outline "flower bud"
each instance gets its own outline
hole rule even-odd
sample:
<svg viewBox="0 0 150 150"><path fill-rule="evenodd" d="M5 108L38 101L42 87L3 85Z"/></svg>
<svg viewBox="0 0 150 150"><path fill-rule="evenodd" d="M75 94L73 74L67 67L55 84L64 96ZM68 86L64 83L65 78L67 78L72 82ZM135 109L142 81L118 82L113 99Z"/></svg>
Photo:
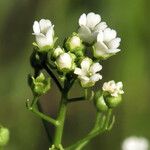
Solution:
<svg viewBox="0 0 150 150"><path fill-rule="evenodd" d="M84 54L84 44L83 46L82 41L78 35L74 33L71 37L68 38L65 44L66 44L66 46L67 50L73 53L78 56L83 56Z"/></svg>
<svg viewBox="0 0 150 150"><path fill-rule="evenodd" d="M119 95L116 97L110 96L106 96L105 99L106 102L108 107L111 108L117 107L122 101L122 97L123 96Z"/></svg>
<svg viewBox="0 0 150 150"><path fill-rule="evenodd" d="M98 110L99 111L103 112L108 110L108 107L105 101L103 96L99 90L98 93L97 91L94 97L94 101L95 105Z"/></svg>
<svg viewBox="0 0 150 150"><path fill-rule="evenodd" d="M70 53L64 53L60 55L56 60L56 62L55 62L57 66L60 71L65 72L71 71L74 67L75 66L74 61L73 55Z"/></svg>
<svg viewBox="0 0 150 150"><path fill-rule="evenodd" d="M39 96L44 94L48 92L47 91L50 89L51 85L50 82L50 78L48 78L46 79L43 73L39 73L41 74L37 77L36 78L32 77L32 81L31 88L34 94Z"/></svg>
<svg viewBox="0 0 150 150"><path fill-rule="evenodd" d="M0 147L3 146L4 146L8 143L9 139L9 130L8 129L4 127L0 127Z"/></svg>
<svg viewBox="0 0 150 150"><path fill-rule="evenodd" d="M52 55L53 55L54 58L56 58L63 53L64 53L64 50L60 47L58 46L54 51Z"/></svg>

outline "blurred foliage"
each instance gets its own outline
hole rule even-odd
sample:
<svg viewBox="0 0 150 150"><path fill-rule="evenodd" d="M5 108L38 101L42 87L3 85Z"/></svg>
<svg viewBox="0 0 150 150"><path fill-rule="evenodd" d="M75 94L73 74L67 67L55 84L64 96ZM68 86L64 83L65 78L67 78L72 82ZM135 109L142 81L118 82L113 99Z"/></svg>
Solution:
<svg viewBox="0 0 150 150"><path fill-rule="evenodd" d="M78 17L84 12L88 12L93 11L100 14L104 20L108 22L109 26L117 30L119 35L122 39L121 47L122 51L117 55L103 62L103 80L97 85L101 86L102 82L113 79L123 81L125 94L123 104L115 111L117 120L111 133L96 138L89 146L84 149L89 150L96 150L100 149L111 150L120 150L121 143L124 138L131 135L144 136L150 139L150 132L149 128L150 124L150 111L149 107L150 103L150 95L149 90L150 76L149 61L150 53L149 49L150 45L149 38L150 32L149 25L150 21L149 4L149 0L128 0L124 1L116 0L93 0L89 1L85 0L5 0L1 0L0 3L0 122L9 128L11 133L10 141L5 150L36 150L47 150L49 144L41 120L26 110L25 105L26 98L31 98L31 92L27 84L27 74L33 72L29 64L29 57L32 51L32 47L31 43L33 42L32 31L32 24L35 19L46 18L51 19L55 26L56 34L60 37L59 41L70 34L77 29ZM92 127L94 114L94 109L90 104L79 102L79 103L72 105L72 103L68 109L68 114L66 122L64 140L64 144L70 144L86 134L87 131ZM59 97L59 93L56 93L56 88L53 83L54 87L49 94L42 98L41 102L45 112L54 116L57 106ZM80 92L76 90L76 93L72 93L72 95L79 94ZM73 89L79 89L77 84ZM53 128L50 127L50 130L53 134Z"/></svg>

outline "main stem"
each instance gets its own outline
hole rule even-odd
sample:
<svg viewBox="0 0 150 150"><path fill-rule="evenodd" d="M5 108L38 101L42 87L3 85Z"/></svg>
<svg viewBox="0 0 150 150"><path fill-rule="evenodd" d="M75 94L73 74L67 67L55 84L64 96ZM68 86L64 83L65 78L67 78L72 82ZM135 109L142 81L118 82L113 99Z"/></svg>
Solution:
<svg viewBox="0 0 150 150"><path fill-rule="evenodd" d="M64 125L66 113L67 107L67 93L63 93L63 90L62 93L61 100L59 108L58 117L57 119L59 123L58 127L57 125L56 128L54 138L54 143L55 147L59 148L59 147L61 144L63 132Z"/></svg>

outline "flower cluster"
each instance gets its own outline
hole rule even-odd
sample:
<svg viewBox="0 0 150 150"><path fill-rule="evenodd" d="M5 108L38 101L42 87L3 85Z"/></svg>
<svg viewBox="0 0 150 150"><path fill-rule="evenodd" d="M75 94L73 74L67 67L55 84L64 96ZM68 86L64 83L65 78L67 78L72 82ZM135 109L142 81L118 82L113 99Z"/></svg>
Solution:
<svg viewBox="0 0 150 150"><path fill-rule="evenodd" d="M54 141L53 146L49 149L55 149L64 150L63 146L61 145L64 123L66 112L67 103L75 102L79 100L89 100L93 101L97 109L97 113L96 124L92 130L91 134L93 138L100 133L110 130L112 128L114 121L114 116L111 122L111 117L112 109L116 107L122 101L123 87L122 82L115 83L115 81L110 81L103 84L102 88L95 91L93 87L98 83L102 78L101 72L102 68L101 62L116 54L116 53L120 51L119 47L121 40L117 35L116 31L108 27L107 23L102 20L100 15L90 12L90 13L81 15L78 22L79 26L77 31L72 33L69 37L65 38L62 45L60 44L55 44L58 38L55 33L54 26L51 21L46 19L42 19L39 21L35 21L33 25L33 34L35 37L35 41L33 44L34 50L30 58L31 65L34 70L34 76L29 75L28 81L34 96L31 105L29 100L26 101L26 105L28 109L36 114L43 119L54 125L56 129ZM51 80L43 74L44 71L52 78L61 93L61 97L60 105L57 118L55 119L46 115L35 108L35 105L40 97L48 92L51 87ZM69 98L69 92L75 81L78 81L85 92L83 96L73 98ZM81 140L81 141L74 145L70 149L80 149L86 145L86 143L90 140L88 136L86 141ZM99 115L103 115L100 118Z"/></svg>
<svg viewBox="0 0 150 150"><path fill-rule="evenodd" d="M92 12L91 12L86 15L87 14L82 14L79 19L79 28L77 33L74 32L71 36L67 38L63 47L57 46L55 49L55 42L57 38L54 35L54 24L53 26L50 20L42 19L38 22L39 21L35 21L33 25L33 31L34 31L33 35L35 35L36 43L33 44L38 47L38 51L41 52L50 52L52 60L55 61L56 66L59 71L65 74L69 72L71 72L78 76L79 81L80 79L81 86L85 88L94 86L96 82L103 78L102 77L99 73L99 72L102 68L102 67L99 62L100 61L109 57L115 54L121 50L118 48L120 44L121 39L117 37L116 38L117 34L115 30L108 28L106 22L102 22L101 20L101 16ZM90 58L87 54L92 52L93 56Z"/></svg>
<svg viewBox="0 0 150 150"><path fill-rule="evenodd" d="M101 16L92 12L81 15L78 22L79 23L79 27L77 32L73 32L72 35L65 40L63 46L56 45L55 42L57 38L54 33L54 27L50 20L42 19L39 21L34 21L33 28L35 39L34 45L38 54L36 52L36 56L34 56L34 62L32 66L36 66L35 61L35 57L37 61L37 59L42 58L40 62L43 63L47 58L43 57L45 53L50 55L48 61L52 62L54 67L57 71L61 78L66 78L66 74L72 74L72 76L76 76L80 82L81 86L84 88L89 88L94 86L98 81L102 79L102 75L100 73L102 66L100 62L110 57L120 51L119 47L121 39L117 37L117 33L114 29L109 28L105 21L101 21ZM121 94L124 93L122 89L123 85L122 82L115 83L115 81L111 80L113 81L105 82L102 88L102 98L96 98L100 99L98 103L105 102L107 107L115 107L121 100ZM42 77L32 78L32 88L34 92L39 94L46 93L50 87L47 85L50 85L50 79L47 83L43 78L44 84L37 80ZM42 67L38 60L38 66ZM40 89L43 88L43 91Z"/></svg>

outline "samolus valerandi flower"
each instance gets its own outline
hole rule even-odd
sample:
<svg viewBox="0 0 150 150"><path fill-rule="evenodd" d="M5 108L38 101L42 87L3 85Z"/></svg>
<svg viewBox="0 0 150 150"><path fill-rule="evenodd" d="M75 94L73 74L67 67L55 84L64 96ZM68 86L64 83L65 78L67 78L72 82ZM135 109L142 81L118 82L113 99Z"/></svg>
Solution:
<svg viewBox="0 0 150 150"><path fill-rule="evenodd" d="M115 82L116 81L112 80L108 82L106 82L104 83L102 89L103 91L108 93L113 97L118 97L118 95L120 95L124 93L123 89L122 91L123 86L122 82L115 83Z"/></svg>
<svg viewBox="0 0 150 150"><path fill-rule="evenodd" d="M122 144L122 150L149 150L149 143L147 139L143 137L139 137L134 136L130 137L124 140Z"/></svg>
<svg viewBox="0 0 150 150"><path fill-rule="evenodd" d="M83 46L81 38L77 35L79 34L73 33L73 35L67 39L66 43L65 44L66 47L68 51L72 52L73 53L77 56L83 56L84 54L84 44Z"/></svg>
<svg viewBox="0 0 150 150"><path fill-rule="evenodd" d="M39 51L47 51L52 48L53 48L55 40L54 39L54 24L53 26L50 20L42 19L38 22L39 21L36 21L34 22L33 27L33 31L34 31L33 35L35 35L36 41L35 45L39 47Z"/></svg>
<svg viewBox="0 0 150 150"><path fill-rule="evenodd" d="M97 42L94 44L93 49L94 57L99 58L105 59L115 54L121 50L119 49L118 48L120 44L121 39L117 37L116 37L117 35L116 31L112 29L108 28L104 29L106 30L100 31L99 32L97 38Z"/></svg>
<svg viewBox="0 0 150 150"><path fill-rule="evenodd" d="M82 87L90 87L94 86L97 81L103 78L102 77L98 72L102 69L102 67L98 62L94 63L90 58L87 57L83 59L80 65L82 67L80 68L76 67L74 71L75 74L79 76L78 77L81 83Z"/></svg>
<svg viewBox="0 0 150 150"><path fill-rule="evenodd" d="M74 54L67 52L69 53L63 53L58 56L55 63L56 63L58 70L62 71L63 72L68 72L74 69L75 68L74 57L75 57Z"/></svg>
<svg viewBox="0 0 150 150"><path fill-rule="evenodd" d="M81 39L86 43L92 44L96 39L97 35L100 32L98 31L104 30L107 26L108 25L104 22L101 22L101 18L100 15L96 14L92 12L91 12L86 15L85 13L80 16L79 21L79 27L80 25L78 32Z"/></svg>

